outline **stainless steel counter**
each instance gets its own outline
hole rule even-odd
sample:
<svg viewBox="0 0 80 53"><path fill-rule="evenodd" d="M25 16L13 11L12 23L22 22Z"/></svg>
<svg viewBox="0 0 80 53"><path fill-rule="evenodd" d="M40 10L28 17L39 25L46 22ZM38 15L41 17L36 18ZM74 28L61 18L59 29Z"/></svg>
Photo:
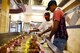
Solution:
<svg viewBox="0 0 80 53"><path fill-rule="evenodd" d="M6 44L13 39L20 35L20 33L16 32L12 32L14 33L0 33L0 47L4 45L5 44Z"/></svg>
<svg viewBox="0 0 80 53"><path fill-rule="evenodd" d="M25 34L24 39L21 40L20 46L14 46L14 48L12 48L12 46L8 48L7 47L7 52L11 51L13 53L26 53L27 50L26 49L27 45L26 47L26 42L32 37L30 35L26 35ZM49 46L48 48L48 42L50 44L48 41L43 44L41 44L39 43L43 40L39 37L37 39L39 40L37 40L40 46L42 52L43 51L46 53L53 53L53 52L50 48ZM51 44L50 46L52 46ZM12 45L13 45L13 44L12 43Z"/></svg>
<svg viewBox="0 0 80 53"><path fill-rule="evenodd" d="M26 50L27 45L26 47L26 40L27 42L30 37L28 34L27 37L26 35L24 40L22 40L21 46L14 47L16 48L11 51L13 52L20 53L18 52L22 53L26 53L25 48ZM40 44L40 41L42 40L38 39L39 41L40 46L41 50L45 52L46 53L54 53L52 51L48 46L46 42L44 44Z"/></svg>

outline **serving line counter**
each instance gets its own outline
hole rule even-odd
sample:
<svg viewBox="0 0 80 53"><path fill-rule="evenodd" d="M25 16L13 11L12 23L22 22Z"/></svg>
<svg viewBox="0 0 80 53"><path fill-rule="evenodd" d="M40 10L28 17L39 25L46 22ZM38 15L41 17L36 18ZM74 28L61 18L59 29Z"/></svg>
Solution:
<svg viewBox="0 0 80 53"><path fill-rule="evenodd" d="M17 37L6 44L4 46L0 47L0 53L53 53L51 49L51 45L50 45L51 43L49 43L49 41L46 38L47 42L44 43L43 44L41 44L42 38L39 37L36 37L36 35L32 35L32 34L25 34L25 35L21 35ZM49 45L48 44L49 44ZM49 46L50 46L50 47Z"/></svg>

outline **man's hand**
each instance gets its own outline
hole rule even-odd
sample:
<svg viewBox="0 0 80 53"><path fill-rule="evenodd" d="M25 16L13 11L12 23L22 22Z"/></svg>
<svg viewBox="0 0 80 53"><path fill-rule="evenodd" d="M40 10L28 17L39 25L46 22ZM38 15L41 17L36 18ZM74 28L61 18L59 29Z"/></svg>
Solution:
<svg viewBox="0 0 80 53"><path fill-rule="evenodd" d="M29 35L32 31L31 29L29 32Z"/></svg>
<svg viewBox="0 0 80 53"><path fill-rule="evenodd" d="M42 33L39 33L38 36L41 37L42 35Z"/></svg>
<svg viewBox="0 0 80 53"><path fill-rule="evenodd" d="M51 38L50 37L46 37L46 40L47 38L50 42L51 40Z"/></svg>

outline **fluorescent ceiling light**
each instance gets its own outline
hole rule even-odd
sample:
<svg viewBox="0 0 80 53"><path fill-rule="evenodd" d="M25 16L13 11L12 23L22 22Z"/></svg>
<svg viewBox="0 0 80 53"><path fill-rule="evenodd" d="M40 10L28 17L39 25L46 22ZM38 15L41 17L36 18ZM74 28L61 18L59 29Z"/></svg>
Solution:
<svg viewBox="0 0 80 53"><path fill-rule="evenodd" d="M46 7L42 6L32 6L32 10L45 10Z"/></svg>
<svg viewBox="0 0 80 53"><path fill-rule="evenodd" d="M42 13L32 13L32 15L42 16L44 14Z"/></svg>

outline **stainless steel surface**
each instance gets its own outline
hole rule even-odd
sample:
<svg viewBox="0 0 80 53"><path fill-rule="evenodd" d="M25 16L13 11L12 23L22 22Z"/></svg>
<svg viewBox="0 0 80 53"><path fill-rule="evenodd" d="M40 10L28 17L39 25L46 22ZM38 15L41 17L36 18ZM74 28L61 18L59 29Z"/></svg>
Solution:
<svg viewBox="0 0 80 53"><path fill-rule="evenodd" d="M6 44L13 39L20 35L20 33L16 32L12 33L1 33L0 36L0 46L4 46L2 45Z"/></svg>
<svg viewBox="0 0 80 53"><path fill-rule="evenodd" d="M52 50L53 51L56 53L64 53L61 51L52 43L46 38L44 38L49 46Z"/></svg>

